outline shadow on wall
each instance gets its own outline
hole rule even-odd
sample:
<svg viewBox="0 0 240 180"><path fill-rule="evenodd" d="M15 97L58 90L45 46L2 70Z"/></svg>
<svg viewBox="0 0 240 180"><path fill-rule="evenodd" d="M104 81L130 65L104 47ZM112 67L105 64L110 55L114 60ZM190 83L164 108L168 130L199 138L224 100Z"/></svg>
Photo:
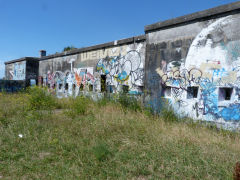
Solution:
<svg viewBox="0 0 240 180"><path fill-rule="evenodd" d="M0 80L0 92L9 92L11 93L20 91L24 89L25 89L26 85L25 87L26 84L25 81L21 81L7 80Z"/></svg>

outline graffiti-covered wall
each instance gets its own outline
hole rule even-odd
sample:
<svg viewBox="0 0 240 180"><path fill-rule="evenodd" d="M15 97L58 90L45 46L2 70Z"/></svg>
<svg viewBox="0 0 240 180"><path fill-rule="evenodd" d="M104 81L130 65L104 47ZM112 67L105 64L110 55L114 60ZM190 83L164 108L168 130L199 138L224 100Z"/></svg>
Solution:
<svg viewBox="0 0 240 180"><path fill-rule="evenodd" d="M125 90L129 93L134 94L138 94L143 92L144 63L145 61L145 42L141 40L141 42L133 42L125 44L117 45L117 42L111 46L109 46L98 48L94 48L87 50L83 50L76 54L50 58L47 58L39 61L39 82L42 82L42 85L55 89L59 97L74 96L79 95L80 91L105 92L113 93Z"/></svg>
<svg viewBox="0 0 240 180"><path fill-rule="evenodd" d="M10 64L6 65L6 71L5 69L6 78L9 80L25 80L26 72L26 61L20 61L22 62L17 62Z"/></svg>
<svg viewBox="0 0 240 180"><path fill-rule="evenodd" d="M26 57L8 62L6 62L6 80L27 80L26 85L33 85L37 83L42 86L46 86L53 90L60 97L77 96L80 94L92 92L100 96L106 92L110 93L123 92L136 95L144 94L144 98L145 104L153 108L155 112L160 112L166 104L170 105L179 116L188 116L194 119L213 121L223 125L228 128L233 128L240 127L240 16L240 1L184 16L149 25L145 27L145 35L133 37L103 44L87 47L47 56L45 51L41 51L41 58Z"/></svg>
<svg viewBox="0 0 240 180"><path fill-rule="evenodd" d="M162 104L167 101L180 116L189 116L195 119L211 121L215 121L222 124L227 127L234 127L239 126L240 118L240 25L240 14L232 14L212 19L197 21L182 25L158 30L147 34L147 40L146 79L146 87L147 91L146 100L155 110L161 109Z"/></svg>
<svg viewBox="0 0 240 180"><path fill-rule="evenodd" d="M38 58L30 57L25 57L23 58L14 60L7 62L5 62L5 79L8 80L19 81L23 81L25 82L25 86L36 85L37 83L38 77L38 73L39 65Z"/></svg>

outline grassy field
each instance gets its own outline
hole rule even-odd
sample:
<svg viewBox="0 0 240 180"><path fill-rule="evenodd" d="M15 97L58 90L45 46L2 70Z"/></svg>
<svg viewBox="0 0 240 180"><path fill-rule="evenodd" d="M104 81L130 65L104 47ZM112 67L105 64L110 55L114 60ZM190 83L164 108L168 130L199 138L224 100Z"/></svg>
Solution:
<svg viewBox="0 0 240 180"><path fill-rule="evenodd" d="M240 159L240 138L239 134L213 129L193 123L178 122L170 112L163 117L154 116L135 105L131 105L126 109L126 104L103 101L99 102L93 102L80 96L76 100L70 99L64 99L58 100L46 94L39 89L35 88L28 93L10 94L0 94L0 179L137 179L141 180L150 179L232 179L234 166Z"/></svg>

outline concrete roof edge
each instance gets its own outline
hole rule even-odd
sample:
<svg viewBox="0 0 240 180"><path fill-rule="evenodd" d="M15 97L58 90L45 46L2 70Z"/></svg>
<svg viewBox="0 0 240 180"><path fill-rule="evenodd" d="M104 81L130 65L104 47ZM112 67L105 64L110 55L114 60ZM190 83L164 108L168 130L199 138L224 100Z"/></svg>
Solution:
<svg viewBox="0 0 240 180"><path fill-rule="evenodd" d="M144 29L146 33L160 29L167 28L165 27L172 26L182 24L184 23L193 21L197 19L204 18L217 15L222 14L233 11L239 9L240 9L240 1L236 1L238 2L231 3L224 5L201 11L186 15L171 19L165 21L159 22L145 26Z"/></svg>
<svg viewBox="0 0 240 180"><path fill-rule="evenodd" d="M24 61L31 60L39 60L39 58L37 57L25 57L21 58L18 58L20 59L11 60L3 63L6 65L7 64L11 64L12 63Z"/></svg>
<svg viewBox="0 0 240 180"><path fill-rule="evenodd" d="M96 50L104 48L107 48L121 45L125 44L129 44L131 43L145 41L145 35L138 35L140 36L136 36L128 38L118 40L105 43L92 46L80 48L64 52L50 55L39 58L39 61L45 60L49 59L54 58L65 56L73 55L78 54L84 52Z"/></svg>

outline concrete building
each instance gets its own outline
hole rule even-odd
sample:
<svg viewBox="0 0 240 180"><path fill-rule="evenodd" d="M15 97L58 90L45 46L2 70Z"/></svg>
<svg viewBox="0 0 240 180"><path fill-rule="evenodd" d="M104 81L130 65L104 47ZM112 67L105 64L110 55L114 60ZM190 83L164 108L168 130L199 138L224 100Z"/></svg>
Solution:
<svg viewBox="0 0 240 180"><path fill-rule="evenodd" d="M240 31L240 2L237 2L199 12L173 19L146 26L145 28L146 36L145 84L147 94L145 99L154 110L160 110L162 105L166 102L172 106L175 112L182 116L189 116L195 119L199 119L209 121L214 121L227 127L239 127L240 113L240 38L239 29Z"/></svg>
<svg viewBox="0 0 240 180"><path fill-rule="evenodd" d="M161 111L162 107L167 104L171 106L177 114L197 119L216 122L227 128L240 128L240 36L239 32L240 28L240 2L233 3L165 21L145 26L145 35L121 40L91 47L78 49L54 55L40 57L30 62L35 62L39 61L38 76L38 84L51 88L55 88L58 96L61 97L78 95L82 91L100 93L103 91L116 92L123 90L131 94L140 94L144 92L144 99L146 106L150 106L156 111ZM6 62L6 78L13 76L16 78L29 80L28 71L28 64L26 60ZM15 63L23 62L23 65L16 65L16 67L26 67L26 75L19 75L21 71L13 71Z"/></svg>
<svg viewBox="0 0 240 180"><path fill-rule="evenodd" d="M120 40L90 47L78 49L57 54L43 57L39 59L39 84L52 88L56 88L57 97L78 96L80 91L89 91L99 93L106 91L110 92L118 92L125 88L129 94L137 94L143 92L143 85L145 54L145 36L139 36Z"/></svg>
<svg viewBox="0 0 240 180"><path fill-rule="evenodd" d="M21 81L25 81L27 87L28 86L32 84L36 84L38 78L39 58L33 57L25 57L23 58L22 58L6 62L5 63L5 79L8 80Z"/></svg>

